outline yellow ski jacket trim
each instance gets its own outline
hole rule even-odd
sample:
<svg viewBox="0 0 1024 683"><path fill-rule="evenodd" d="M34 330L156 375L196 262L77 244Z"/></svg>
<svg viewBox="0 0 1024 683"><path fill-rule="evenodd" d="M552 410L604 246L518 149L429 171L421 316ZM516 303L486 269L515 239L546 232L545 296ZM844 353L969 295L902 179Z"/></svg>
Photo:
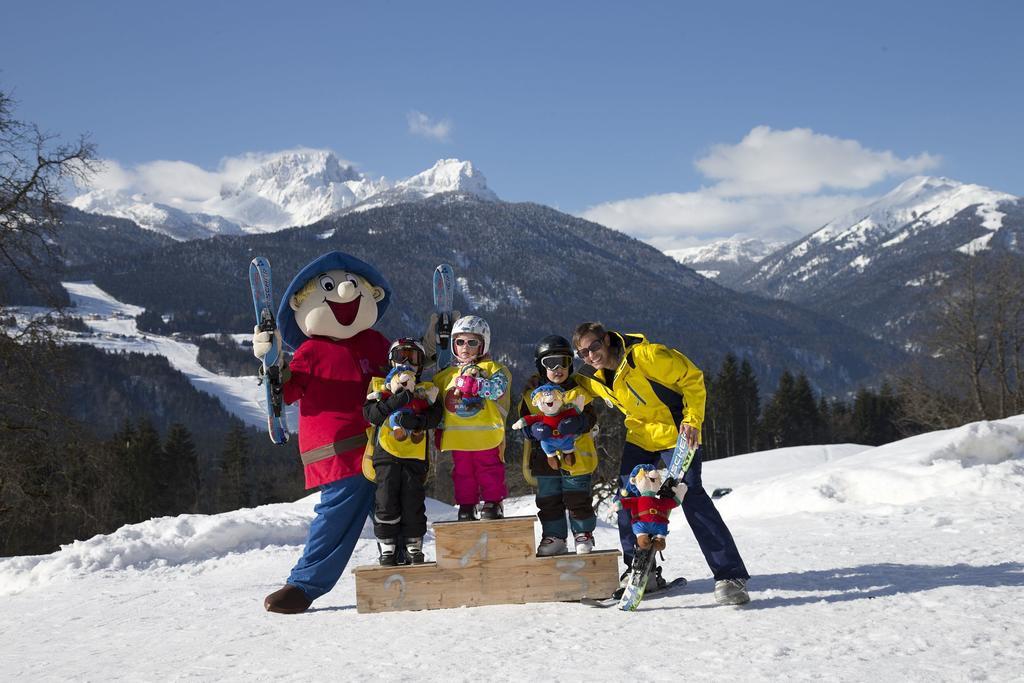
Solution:
<svg viewBox="0 0 1024 683"><path fill-rule="evenodd" d="M590 474L596 470L598 462L597 452L593 434L596 430L596 424L593 432L587 432L578 436L574 442L575 464L563 468L571 476ZM578 384L565 392L565 402L570 403L578 396L584 396L584 406L593 400L592 394ZM531 389L523 393L520 404L520 415L527 414L537 414L540 410L530 402ZM529 472L528 464L535 442L528 439L524 439L524 469ZM539 444L535 447L540 448Z"/></svg>
<svg viewBox="0 0 1024 683"><path fill-rule="evenodd" d="M704 417L706 391L702 371L680 352L660 344L649 342L642 334L623 334L609 332L615 343L621 344L622 358L614 374L587 366L575 374L577 382L597 398L602 398L625 414L626 440L648 451L668 450L674 447L679 433L680 424L688 424L700 430Z"/></svg>
<svg viewBox="0 0 1024 683"><path fill-rule="evenodd" d="M498 400L480 399L475 408L466 409L464 402L453 395L455 382L464 366L452 366L436 374L432 381L440 390L438 401L444 401L444 418L442 424L441 451L461 450L470 451L486 450L503 445L505 438L505 421L509 410L511 393L508 389ZM481 378L489 378L498 373L503 373L509 387L511 386L511 373L504 365L488 358L474 364L481 369Z"/></svg>

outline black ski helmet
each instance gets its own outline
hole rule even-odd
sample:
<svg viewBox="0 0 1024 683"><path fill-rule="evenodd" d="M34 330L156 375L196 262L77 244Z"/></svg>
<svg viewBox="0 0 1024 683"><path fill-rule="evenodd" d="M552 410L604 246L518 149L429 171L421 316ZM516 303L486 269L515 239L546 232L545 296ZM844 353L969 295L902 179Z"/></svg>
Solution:
<svg viewBox="0 0 1024 683"><path fill-rule="evenodd" d="M541 359L545 357L559 355L564 355L569 357L569 370L571 375L572 369L573 348L569 340L559 335L549 335L540 340L535 347L534 354L535 363L537 371L542 379L546 377L545 369L541 364Z"/></svg>
<svg viewBox="0 0 1024 683"><path fill-rule="evenodd" d="M419 379L424 367L425 359L425 349L420 341L412 338L403 337L395 340L390 346L388 354L389 364L392 368L398 365L410 365L414 367L416 371L417 381Z"/></svg>

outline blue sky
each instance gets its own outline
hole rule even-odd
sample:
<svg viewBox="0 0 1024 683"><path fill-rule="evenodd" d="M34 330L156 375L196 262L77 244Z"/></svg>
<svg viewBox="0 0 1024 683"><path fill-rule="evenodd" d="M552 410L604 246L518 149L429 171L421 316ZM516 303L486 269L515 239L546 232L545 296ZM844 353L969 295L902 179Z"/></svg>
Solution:
<svg viewBox="0 0 1024 683"><path fill-rule="evenodd" d="M681 239L662 239L665 247L773 223L800 230L922 171L1024 195L1021 132L1024 4L1015 2L787 3L741 2L691 3L364 3L233 3L39 2L6 6L0 33L0 85L19 101L18 115L66 136L89 131L102 156L127 168L157 160L183 160L213 171L228 157L303 147L331 149L372 176L407 177L448 156L472 160L502 199L538 202L597 218L646 239L659 239L650 227L666 220ZM704 216L675 226L640 199L678 196L686 199L670 211ZM772 187L751 179L766 173L795 182ZM713 192L722 217L705 200Z"/></svg>

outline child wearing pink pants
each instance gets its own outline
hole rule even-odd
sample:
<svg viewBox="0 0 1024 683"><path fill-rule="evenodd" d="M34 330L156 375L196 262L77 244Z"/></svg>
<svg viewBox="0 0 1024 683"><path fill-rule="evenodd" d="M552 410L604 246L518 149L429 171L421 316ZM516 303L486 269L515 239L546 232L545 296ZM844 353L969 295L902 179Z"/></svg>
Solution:
<svg viewBox="0 0 1024 683"><path fill-rule="evenodd" d="M459 521L476 520L475 508L483 500L480 516L484 519L497 519L503 517L502 502L507 495L503 457L505 433L505 420L509 407L508 388L511 382L510 370L490 357L490 329L486 321L477 316L465 316L455 322L450 335L454 364L436 374L432 381L440 390L444 407L444 420L441 427L440 450L452 452L454 465L452 474L456 500L459 506Z"/></svg>

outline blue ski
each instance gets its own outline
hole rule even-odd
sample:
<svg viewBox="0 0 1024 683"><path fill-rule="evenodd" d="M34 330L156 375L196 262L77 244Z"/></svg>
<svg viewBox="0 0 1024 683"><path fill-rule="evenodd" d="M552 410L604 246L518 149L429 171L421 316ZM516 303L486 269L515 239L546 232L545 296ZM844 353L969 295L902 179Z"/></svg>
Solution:
<svg viewBox="0 0 1024 683"><path fill-rule="evenodd" d="M283 384L281 380L281 373L284 359L278 344L273 344L264 358L260 374L260 382L265 386L268 431L271 439L275 444L285 444L289 438L283 402ZM255 257L249 266L249 281L259 330L269 332L273 336L277 328L273 304L270 262L265 257Z"/></svg>
<svg viewBox="0 0 1024 683"><path fill-rule="evenodd" d="M434 309L438 318L435 333L436 355L436 370L439 371L451 364L450 334L453 323L454 273L453 268L447 264L440 264L435 270L433 276L433 293Z"/></svg>
<svg viewBox="0 0 1024 683"><path fill-rule="evenodd" d="M654 563L656 552L650 549L644 550L636 547L627 584L619 601L619 609L625 611L635 611L643 599L651 569ZM678 482L683 474L689 467L696 451L690 449L684 434L680 433L669 464L666 482Z"/></svg>

